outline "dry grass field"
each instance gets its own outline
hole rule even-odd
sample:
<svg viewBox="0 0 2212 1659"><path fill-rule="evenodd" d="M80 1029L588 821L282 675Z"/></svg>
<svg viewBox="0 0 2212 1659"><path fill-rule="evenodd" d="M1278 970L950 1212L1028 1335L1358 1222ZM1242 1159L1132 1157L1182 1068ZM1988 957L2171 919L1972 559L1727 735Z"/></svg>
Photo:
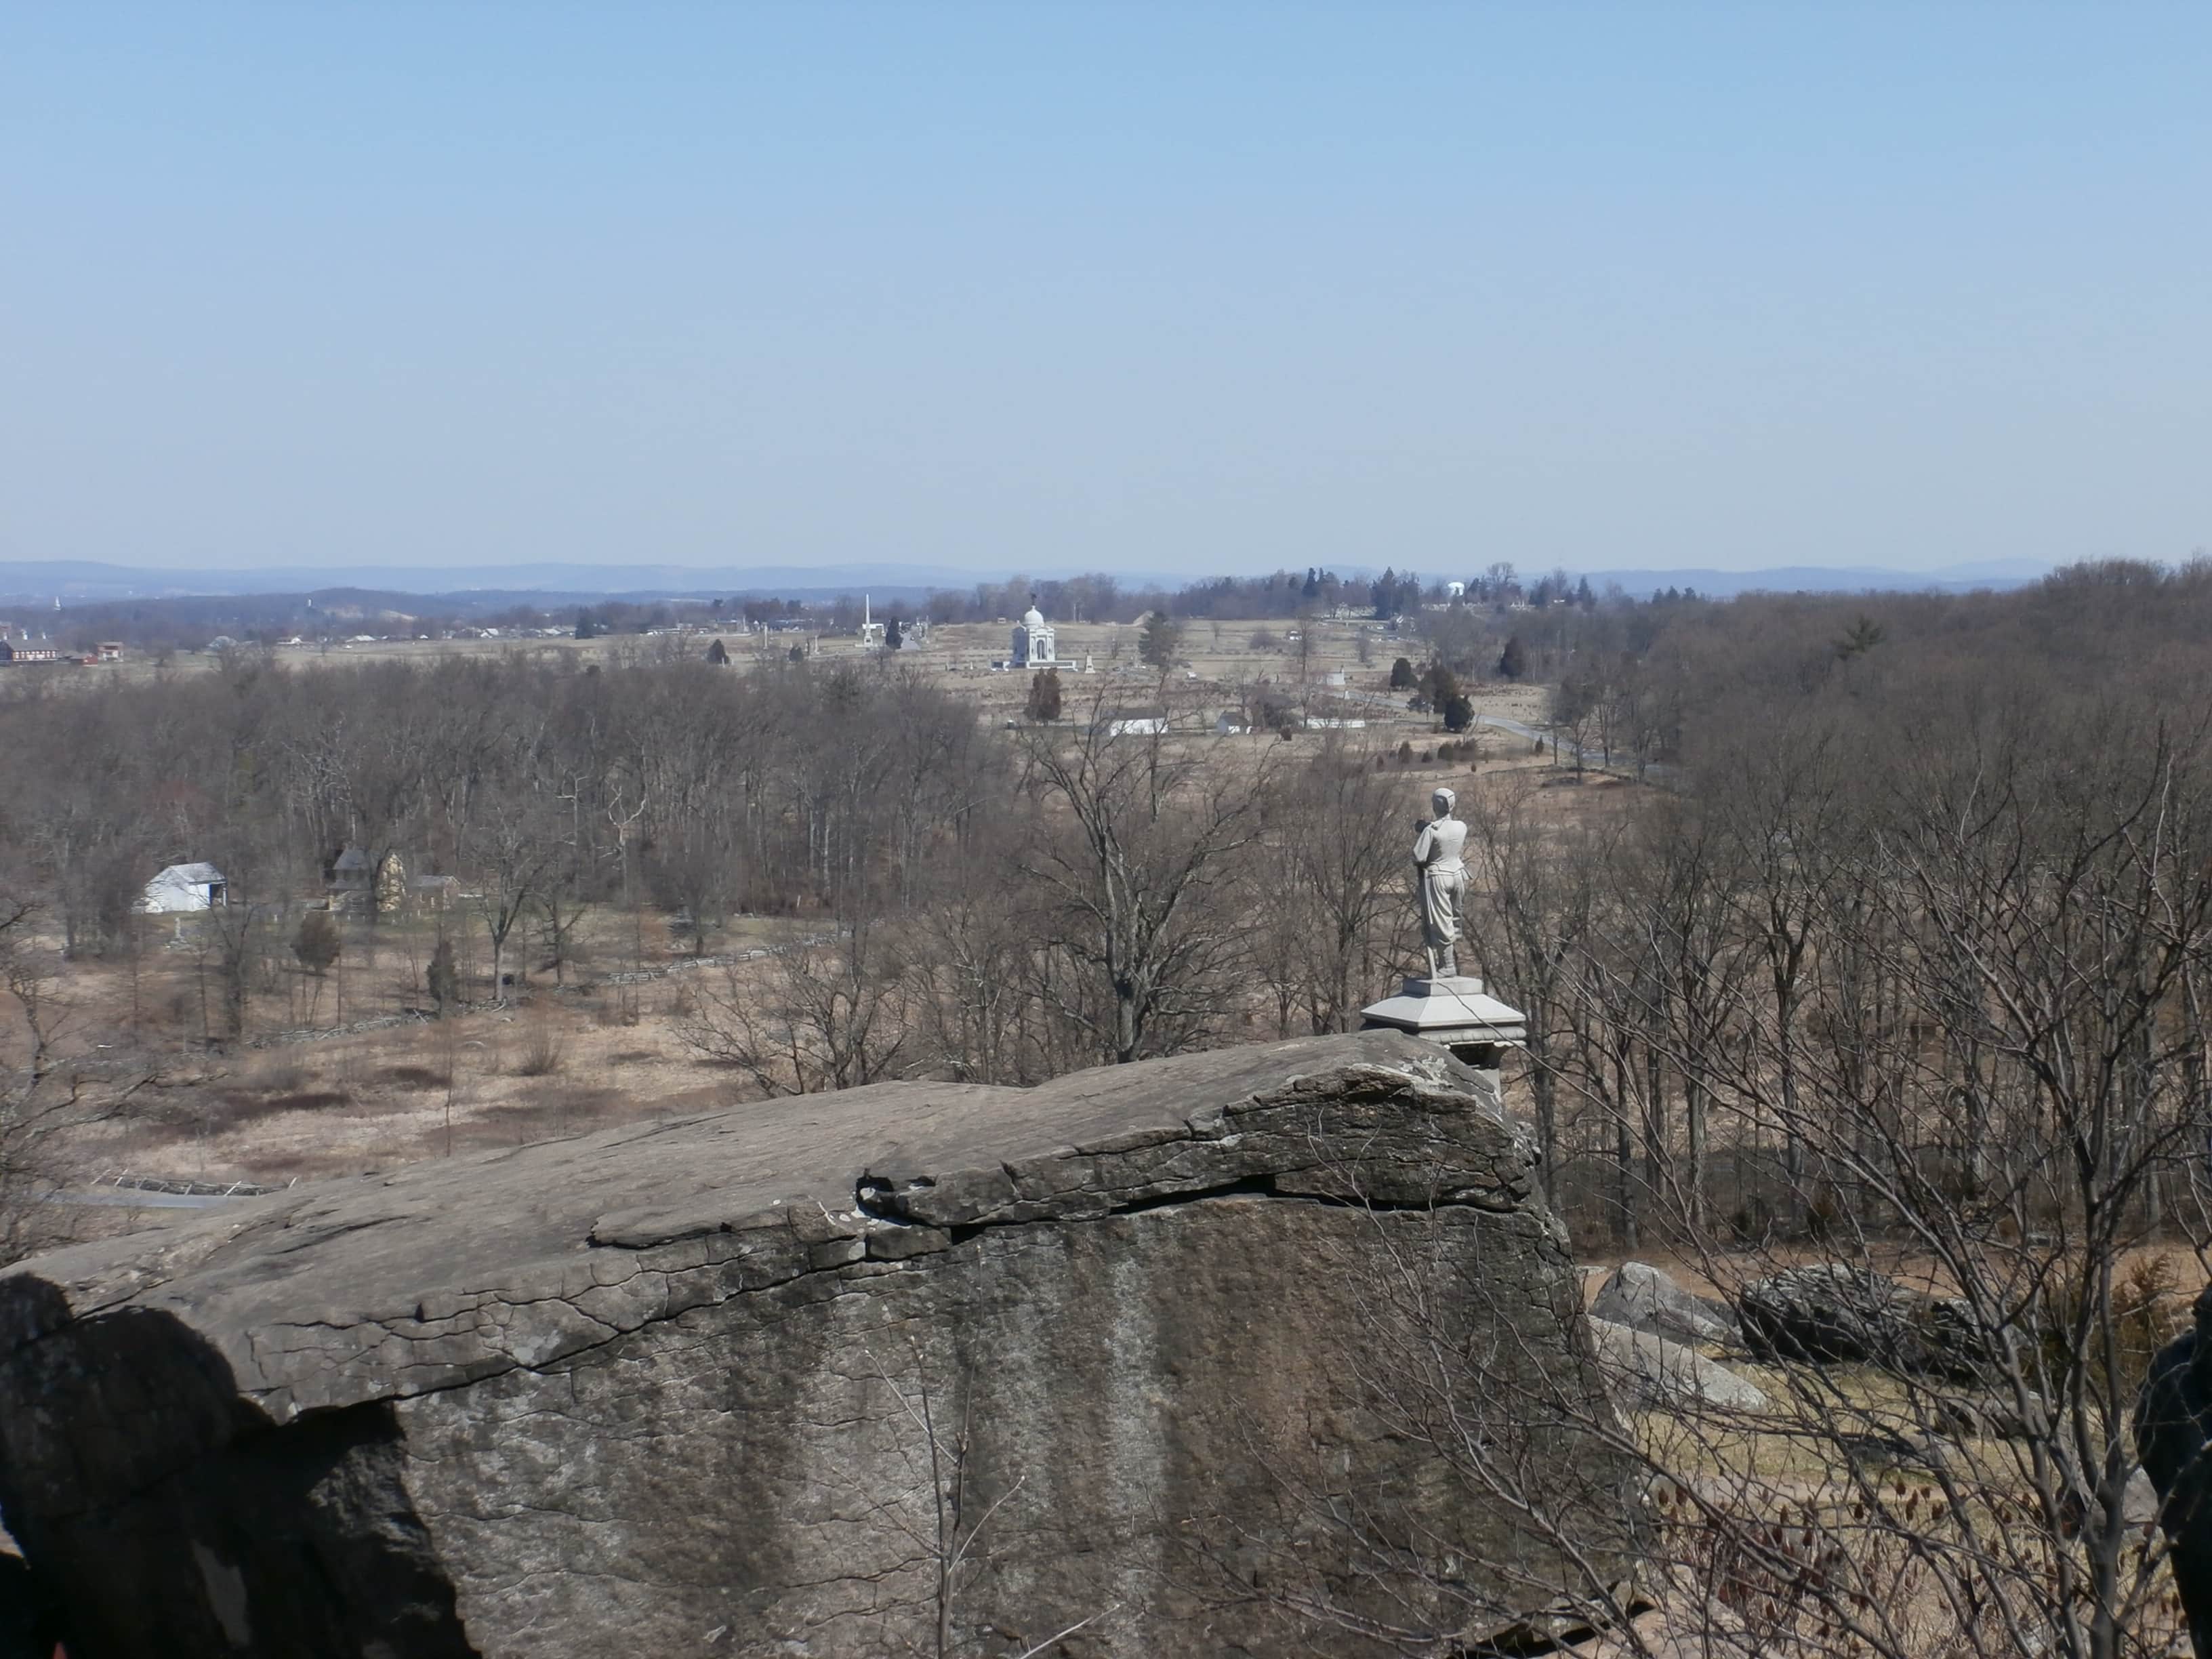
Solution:
<svg viewBox="0 0 2212 1659"><path fill-rule="evenodd" d="M794 644L805 649L817 665L896 668L970 695L986 712L1018 713L1027 694L1026 676L994 672L988 665L1006 656L1010 623L943 625L896 653L865 652L849 635L790 633L749 636L742 629L659 635L611 635L597 638L401 640L276 647L274 659L290 667L337 667L378 662L422 662L450 656L530 658L607 664L702 656L713 639L722 638L735 668L747 670L785 660ZM1418 641L1400 642L1377 623L1325 619L1302 626L1277 620L1189 623L1183 630L1170 682L1182 688L1230 690L1261 683L1323 692L1338 673L1349 693L1385 693L1394 657L1424 654ZM1133 623L1056 623L1058 653L1072 698L1096 683L1114 687L1116 700L1139 701L1156 690L1162 677L1139 659L1139 628ZM77 684L213 672L220 658L202 651L179 654L161 665L138 655L118 664L52 670ZM1469 691L1478 712L1539 724L1548 695L1541 686L1504 684Z"/></svg>

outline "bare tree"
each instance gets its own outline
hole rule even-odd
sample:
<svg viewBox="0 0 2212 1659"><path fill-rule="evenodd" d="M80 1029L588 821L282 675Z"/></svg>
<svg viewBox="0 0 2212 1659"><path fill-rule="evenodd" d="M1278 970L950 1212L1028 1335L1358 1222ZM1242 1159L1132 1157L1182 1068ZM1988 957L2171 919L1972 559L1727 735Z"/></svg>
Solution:
<svg viewBox="0 0 2212 1659"><path fill-rule="evenodd" d="M1276 770L1264 812L1269 827L1265 874L1249 884L1261 913L1279 921L1263 973L1304 1003L1310 1030L1320 1032L1356 1030L1360 1009L1383 989L1413 912L1404 898L1412 834L1395 808L1403 798L1401 786L1334 740L1301 768Z"/></svg>
<svg viewBox="0 0 2212 1659"><path fill-rule="evenodd" d="M1241 919L1214 902L1234 881L1236 859L1261 835L1267 769L1263 760L1248 768L1214 765L1190 730L1131 731L1112 717L1103 687L1075 732L1030 728L1019 734L1027 782L1044 807L1015 866L1046 895L1049 945L1082 971L1072 981L1048 981L1043 988L1066 1015L1091 1032L1102 1058L1121 1063L1181 1048L1210 1028L1225 1004L1219 984L1243 948Z"/></svg>
<svg viewBox="0 0 2212 1659"><path fill-rule="evenodd" d="M737 1068L768 1095L815 1092L863 1085L893 1074L914 1043L901 963L890 939L873 921L860 919L834 940L790 946L763 962L728 963L715 975L701 975L693 1012L679 1024L683 1040L702 1056Z"/></svg>
<svg viewBox="0 0 2212 1659"><path fill-rule="evenodd" d="M121 1112L133 1097L156 1080L153 1073L126 1062L65 1052L74 1011L58 993L57 958L36 935L42 907L21 896L0 895L0 981L21 1028L21 1061L0 1074L0 1267L21 1258L62 1237L70 1214L49 1202L71 1174L71 1146L84 1130Z"/></svg>
<svg viewBox="0 0 2212 1659"><path fill-rule="evenodd" d="M560 868L562 850L556 826L550 826L539 800L526 796L498 803L474 825L468 849L476 866L477 880L471 901L483 922L489 947L492 996L495 1001L505 1000L507 975L505 969L507 944L518 925L532 911Z"/></svg>

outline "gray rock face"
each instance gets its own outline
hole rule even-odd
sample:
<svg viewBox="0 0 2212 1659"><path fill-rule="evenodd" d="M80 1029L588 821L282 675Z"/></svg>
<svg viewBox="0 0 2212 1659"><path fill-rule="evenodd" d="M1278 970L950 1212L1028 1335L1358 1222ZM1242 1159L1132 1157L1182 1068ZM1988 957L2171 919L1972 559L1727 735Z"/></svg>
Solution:
<svg viewBox="0 0 2212 1659"><path fill-rule="evenodd" d="M1738 1303L1744 1339L1755 1356L1790 1361L1864 1363L1899 1370L1972 1378L1979 1353L1973 1324L1950 1302L1907 1289L1884 1275L1837 1262L1786 1269L1747 1285Z"/></svg>
<svg viewBox="0 0 2212 1659"><path fill-rule="evenodd" d="M67 1604L72 1659L154 1654L545 1659L606 1652L853 1656L935 1648L940 1622L961 1653L1012 1654L1079 1625L1054 1651L1091 1656L1311 1650L1288 1590L1327 1581L1452 1631L1494 1610L1501 1626L1582 1587L1488 1495L1441 1476L1438 1455L1374 1394L1389 1382L1391 1270L1415 1261L1443 1286L1446 1350L1504 1355L1468 1392L1596 1403L1603 1382L1574 1331L1579 1300L1559 1228L1533 1196L1531 1143L1456 1061L1413 1038L1380 1033L1249 1048L1074 1075L1030 1091L901 1084L759 1105L303 1189L26 1263L0 1278L0 1506L30 1559ZM1523 1454L1601 1559L1620 1541L1633 1473L1571 1426L1534 1429ZM1328 1515L1336 1493L1379 1524L1372 1543ZM1388 1544L1437 1540L1433 1580ZM961 1556L940 1598L947 1538ZM1326 1651L1371 1650L1329 1631Z"/></svg>
<svg viewBox="0 0 2212 1659"><path fill-rule="evenodd" d="M1589 1321L1599 1362L1618 1394L1636 1403L1666 1407L1705 1405L1754 1413L1766 1409L1767 1398L1754 1384L1686 1346L1594 1316Z"/></svg>
<svg viewBox="0 0 2212 1659"><path fill-rule="evenodd" d="M1625 1262L1607 1278L1590 1308L1592 1316L1679 1343L1731 1342L1738 1339L1737 1320L1725 1304L1694 1296L1663 1271L1644 1262Z"/></svg>

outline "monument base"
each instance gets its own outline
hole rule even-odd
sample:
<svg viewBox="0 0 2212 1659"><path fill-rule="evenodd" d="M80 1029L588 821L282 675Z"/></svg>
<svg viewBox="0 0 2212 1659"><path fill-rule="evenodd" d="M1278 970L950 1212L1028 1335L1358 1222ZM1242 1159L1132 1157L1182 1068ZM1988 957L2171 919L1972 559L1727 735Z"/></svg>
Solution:
<svg viewBox="0 0 2212 1659"><path fill-rule="evenodd" d="M1467 1064L1496 1077L1504 1048L1521 1046L1527 1037L1524 1014L1485 993L1482 979L1464 975L1405 979L1400 993L1363 1009L1364 1029L1395 1029L1441 1044Z"/></svg>

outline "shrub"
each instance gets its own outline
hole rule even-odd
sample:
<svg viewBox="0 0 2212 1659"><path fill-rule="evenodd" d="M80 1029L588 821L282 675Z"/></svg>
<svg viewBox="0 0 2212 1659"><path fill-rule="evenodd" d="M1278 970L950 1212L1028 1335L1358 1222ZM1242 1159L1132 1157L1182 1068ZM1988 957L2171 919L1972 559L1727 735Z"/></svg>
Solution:
<svg viewBox="0 0 2212 1659"><path fill-rule="evenodd" d="M439 939L426 973L426 985L441 1018L450 1008L458 1006L460 1000L459 975L455 963L451 939L442 935Z"/></svg>
<svg viewBox="0 0 2212 1659"><path fill-rule="evenodd" d="M518 1074L528 1077L550 1076L564 1069L566 1056L566 1036L550 1016L541 1012L532 1018L526 1030L517 1066Z"/></svg>
<svg viewBox="0 0 2212 1659"><path fill-rule="evenodd" d="M328 910L309 910L303 915L291 949L302 968L319 979L339 958L343 942L336 920Z"/></svg>

